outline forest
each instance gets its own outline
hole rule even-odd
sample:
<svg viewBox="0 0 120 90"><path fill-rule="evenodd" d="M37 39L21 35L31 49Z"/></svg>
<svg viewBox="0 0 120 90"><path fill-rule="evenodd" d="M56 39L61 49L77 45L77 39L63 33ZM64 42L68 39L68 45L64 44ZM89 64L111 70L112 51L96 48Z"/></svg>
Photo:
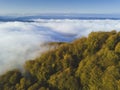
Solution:
<svg viewBox="0 0 120 90"><path fill-rule="evenodd" d="M71 42L52 42L47 44L53 48L43 53L38 57L33 60L29 60L25 62L24 67L24 72L22 72L18 69L13 69L15 70L8 71L2 75L0 75L0 90L120 90L120 32L117 32L114 30L110 32L100 32L102 31L96 32L92 32L86 37L82 37L75 40Z"/></svg>

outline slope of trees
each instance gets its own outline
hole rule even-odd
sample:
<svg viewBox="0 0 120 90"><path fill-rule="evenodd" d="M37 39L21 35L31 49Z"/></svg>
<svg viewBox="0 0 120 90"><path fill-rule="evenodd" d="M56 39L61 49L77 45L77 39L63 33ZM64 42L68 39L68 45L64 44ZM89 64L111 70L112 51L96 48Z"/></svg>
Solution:
<svg viewBox="0 0 120 90"><path fill-rule="evenodd" d="M120 32L112 31L110 32L93 32L88 35L88 37L83 37L72 42L68 43L61 43L63 42L57 43L51 43L49 44L56 47L44 53L38 57L34 60L30 60L26 62L24 66L26 72L22 73L18 70L14 70L6 72L5 74L0 76L0 90L120 90Z"/></svg>

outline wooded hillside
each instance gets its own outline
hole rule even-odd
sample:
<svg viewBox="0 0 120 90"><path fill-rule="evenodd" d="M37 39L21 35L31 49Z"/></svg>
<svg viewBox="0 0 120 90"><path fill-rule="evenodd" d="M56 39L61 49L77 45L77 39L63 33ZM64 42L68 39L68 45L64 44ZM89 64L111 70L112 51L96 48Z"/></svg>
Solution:
<svg viewBox="0 0 120 90"><path fill-rule="evenodd" d="M112 31L110 32L92 32L87 36L89 37L83 37L72 42L68 43L51 43L51 45L55 45L55 49L50 50L44 53L38 57L34 60L30 60L26 62L24 66L25 72L26 73L21 73L18 69L6 72L5 74L0 76L0 90L120 90L120 32Z"/></svg>

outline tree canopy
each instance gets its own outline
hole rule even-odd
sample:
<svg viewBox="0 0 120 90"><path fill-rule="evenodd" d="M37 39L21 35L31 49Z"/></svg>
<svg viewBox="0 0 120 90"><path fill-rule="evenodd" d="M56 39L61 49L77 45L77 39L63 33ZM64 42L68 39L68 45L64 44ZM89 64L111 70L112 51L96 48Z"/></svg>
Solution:
<svg viewBox="0 0 120 90"><path fill-rule="evenodd" d="M54 47L51 49L43 53L38 57L36 59L27 61L24 66L25 72L23 73L16 69L11 71L9 71L4 74L0 76L0 90L120 90L120 32L113 31L109 32L92 32L87 36L89 37L83 37L67 43L63 42L54 42L47 44Z"/></svg>

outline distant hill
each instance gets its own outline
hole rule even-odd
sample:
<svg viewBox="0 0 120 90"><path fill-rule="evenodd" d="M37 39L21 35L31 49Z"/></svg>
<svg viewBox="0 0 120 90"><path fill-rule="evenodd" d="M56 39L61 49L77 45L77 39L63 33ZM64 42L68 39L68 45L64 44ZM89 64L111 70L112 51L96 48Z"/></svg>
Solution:
<svg viewBox="0 0 120 90"><path fill-rule="evenodd" d="M108 19L113 20L120 20L120 14L68 14L70 13L66 14L53 14L45 13L47 14L43 14L29 15L6 15L8 16L2 15L0 17L0 22L10 22L14 21L25 22L34 22L33 18L34 19L74 19L89 20L104 20Z"/></svg>
<svg viewBox="0 0 120 90"><path fill-rule="evenodd" d="M92 32L87 36L89 37L83 37L72 42L68 43L61 43L63 42L57 43L58 42L49 43L50 46L57 46L53 49L49 50L38 57L36 59L27 61L24 66L25 72L20 72L20 71L16 69L16 70L9 71L4 74L0 76L0 90L120 90L120 32L112 31L110 32Z"/></svg>

